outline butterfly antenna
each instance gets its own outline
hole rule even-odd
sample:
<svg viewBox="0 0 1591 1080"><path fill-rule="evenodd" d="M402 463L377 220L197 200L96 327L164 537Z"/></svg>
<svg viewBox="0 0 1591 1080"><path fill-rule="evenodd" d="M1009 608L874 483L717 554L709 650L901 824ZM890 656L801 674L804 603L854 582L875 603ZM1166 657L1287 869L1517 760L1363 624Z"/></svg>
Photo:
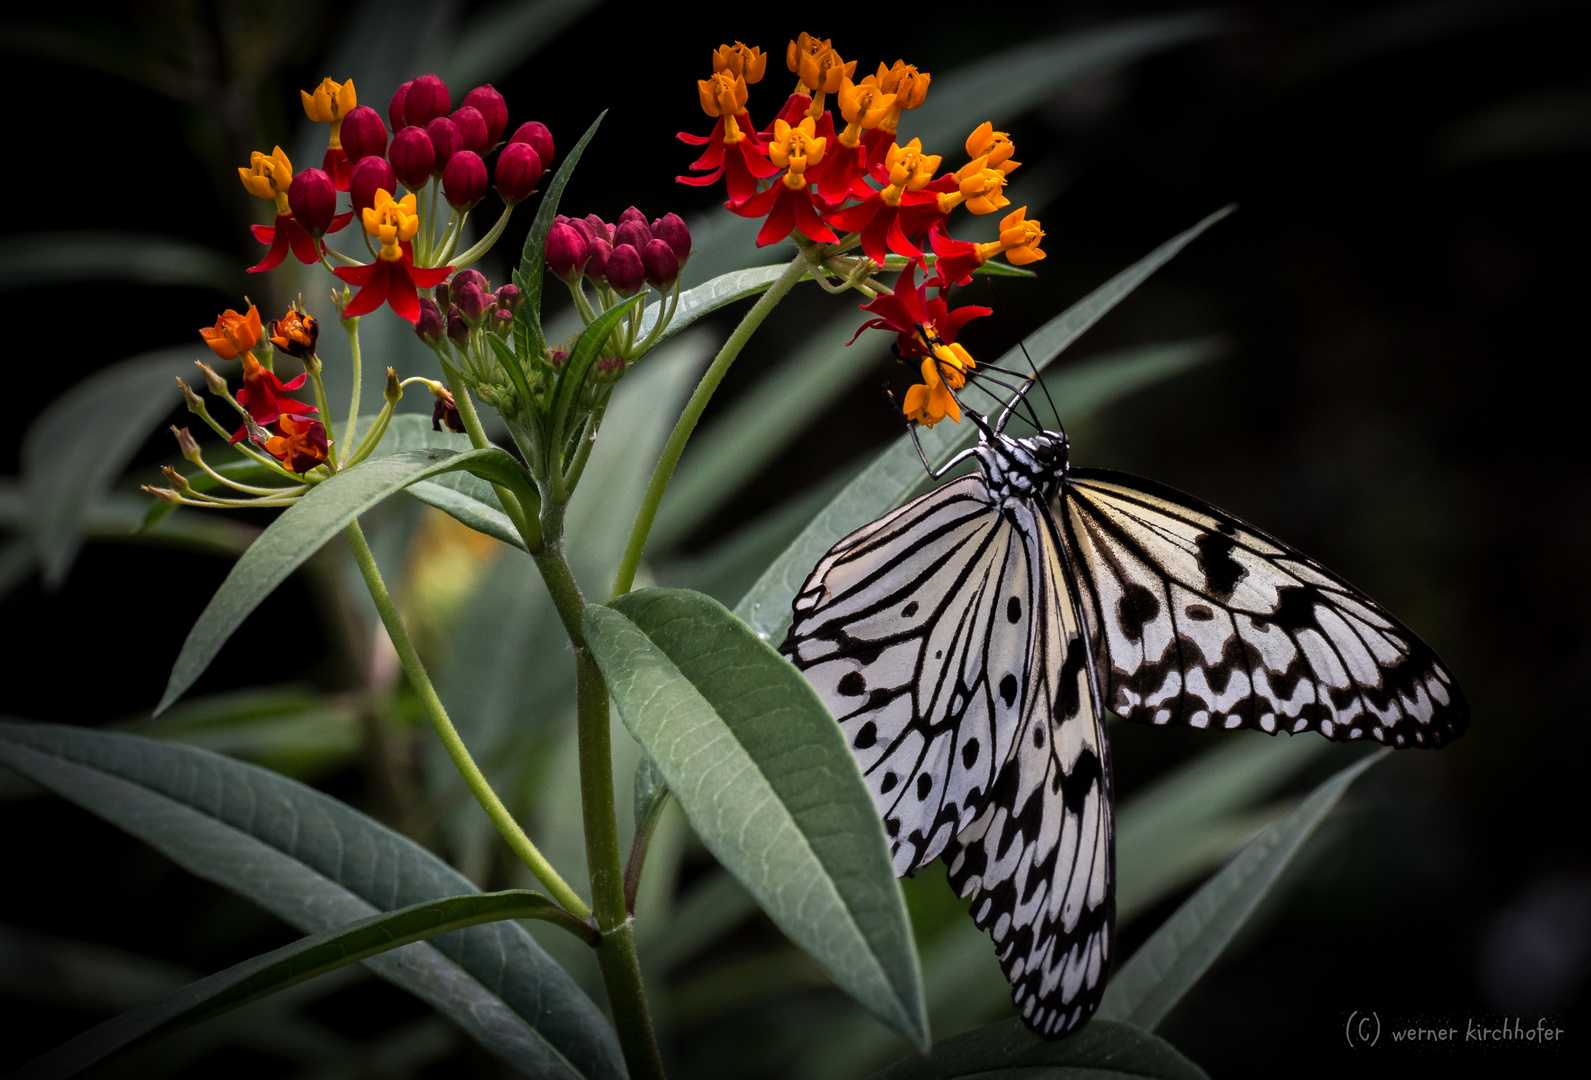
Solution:
<svg viewBox="0 0 1591 1080"><path fill-rule="evenodd" d="M1047 387L1025 346L1025 342L1019 340L1018 344L1032 372L1033 378L1038 384L1043 392L1055 418L1056 424L1055 430L1064 434L1064 428L1060 420L1058 411Z"/></svg>

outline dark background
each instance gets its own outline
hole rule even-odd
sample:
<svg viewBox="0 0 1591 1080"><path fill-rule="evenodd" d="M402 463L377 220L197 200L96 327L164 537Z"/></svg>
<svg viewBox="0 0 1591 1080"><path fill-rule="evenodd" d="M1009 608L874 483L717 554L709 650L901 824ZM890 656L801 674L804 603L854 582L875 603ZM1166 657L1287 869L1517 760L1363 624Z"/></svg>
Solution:
<svg viewBox="0 0 1591 1080"><path fill-rule="evenodd" d="M1443 655L1472 702L1473 726L1451 749L1397 756L1366 777L1296 890L1192 992L1159 1032L1216 1076L1503 1064L1565 1074L1587 1057L1591 914L1587 827L1588 515L1584 402L1571 377L1583 365L1591 126L1587 7L1568 3L1300 3L1236 6L1234 30L1091 80L1009 123L1025 168L1055 167L1068 183L1041 215L1047 234L1039 279L963 297L997 307L966 336L975 356L996 353L1166 238L1228 201L1241 207L1146 284L1075 347L1077 357L1164 339L1223 334L1227 357L1138 394L1072 433L1075 462L1127 469L1192 491L1299 545L1383 601ZM104 45L104 55L44 56L31 34L63 23L6 27L13 103L3 234L106 228L175 234L254 261L253 212L233 169L297 129L297 88L314 86L345 15L337 7L137 4L75 7L72 24ZM499 85L516 119L541 118L567 147L601 107L614 108L564 203L573 210L704 213L720 194L668 184L693 156L671 134L706 129L693 97L710 46L737 37L775 54L801 28L832 36L843 55L947 70L1025 38L1176 5L1068 4L1036 23L999 13L896 7L888 24L841 9L795 13L768 4L734 15L597 10ZM126 544L91 544L59 591L28 581L0 602L8 715L95 725L150 708L185 632L227 569L225 561ZM292 937L284 928L55 799L0 802L9 888L0 889L0 922L160 955L206 971ZM219 310L214 292L105 282L14 284L7 296L7 401L0 474L15 475L20 434L44 404L103 364L187 340ZM900 430L868 379L686 545L695 548ZM1507 1058L1474 1050L1347 1050L1342 1027L1354 1010L1375 1010L1385 1022L1549 1015L1567 1030L1563 1049ZM0 1009L0 1067L17 1064L94 1020L91 1013L15 999ZM337 682L311 627L308 642L264 656L228 651L204 688L259 684L262 674ZM1218 736L1116 728L1118 781L1125 791ZM348 1008L322 1001L321 1019L350 1034L419 1012L401 992L366 986ZM769 351L835 300L815 295L793 304L763 331ZM179 54L193 71L182 103L149 85L155 61ZM266 1053L238 1048L204 1061L239 1075L285 1075ZM221 62L214 36L247 16L259 48ZM466 1052L426 1075L487 1075L491 1063ZM370 796L356 769L323 785L362 806ZM293 582L260 616L303 610L306 585ZM730 375L725 399L756 377L756 345ZM383 112L391 87L361 87L361 100ZM1132 929L1123 956L1174 903ZM140 462L163 460L169 445L152 439Z"/></svg>

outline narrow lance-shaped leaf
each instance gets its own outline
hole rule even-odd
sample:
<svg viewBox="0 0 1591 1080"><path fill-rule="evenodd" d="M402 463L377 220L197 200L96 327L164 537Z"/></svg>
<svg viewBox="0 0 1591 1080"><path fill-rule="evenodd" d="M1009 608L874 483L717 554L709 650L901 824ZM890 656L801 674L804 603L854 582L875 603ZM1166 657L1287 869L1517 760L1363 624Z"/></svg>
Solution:
<svg viewBox="0 0 1591 1080"><path fill-rule="evenodd" d="M512 919L538 919L568 925L585 935L590 930L544 896L522 889L501 892L464 895L423 902L330 929L249 959L97 1025L12 1074L13 1080L55 1080L73 1075L110 1056L203 1021L319 975L400 947L464 928Z"/></svg>
<svg viewBox="0 0 1591 1080"><path fill-rule="evenodd" d="M153 846L180 866L253 901L305 933L316 933L413 904L480 891L465 878L423 848L335 799L267 770L195 748L67 725L0 723L0 762ZM498 922L457 931L364 960L369 969L431 1004L509 1066L531 1075L614 1079L624 1073L617 1042L594 1005L516 922Z"/></svg>
<svg viewBox="0 0 1591 1080"><path fill-rule="evenodd" d="M1350 785L1369 766L1391 751L1383 750L1366 756L1322 783L1289 816L1269 826L1175 912L1114 976L1107 988L1096 1018L1121 1020L1152 1030L1220 955L1274 885L1289 862Z"/></svg>
<svg viewBox="0 0 1591 1080"><path fill-rule="evenodd" d="M538 210L524 244L519 266L514 276L524 298L518 312L516 336L522 337L521 354L538 355L545 352L546 342L541 323L541 310L544 290L545 242L562 195L583 152L594 136L606 114L606 109L592 123L571 150L542 196Z"/></svg>
<svg viewBox="0 0 1591 1080"><path fill-rule="evenodd" d="M834 542L900 504L923 480L923 469L909 435L901 437L816 516L790 547L773 563L735 609L737 614L766 640L780 640L789 626L791 600L811 569ZM1233 209L1227 206L1149 253L1028 337L1024 344L1035 365L1041 369L1186 245ZM943 423L919 434L928 461L936 467L974 440L976 429L970 424ZM1025 365L1021 350L1011 350L997 362L1006 368Z"/></svg>
<svg viewBox="0 0 1591 1080"><path fill-rule="evenodd" d="M685 590L646 589L617 599L611 607L588 606L582 623L624 723L654 761L697 833L723 866L740 880L782 930L864 1007L922 1047L928 1035L920 971L903 900L891 869L886 837L859 768L836 723L800 674L713 599Z"/></svg>
<svg viewBox="0 0 1591 1080"><path fill-rule="evenodd" d="M525 488L524 468L504 451L492 448L459 453L442 450L415 450L367 460L319 484L274 521L239 560L203 612L184 643L156 712L163 711L197 679L238 626L288 575L361 514L414 482L462 469L509 487Z"/></svg>
<svg viewBox="0 0 1591 1080"><path fill-rule="evenodd" d="M936 1044L927 1057L909 1057L874 1075L873 1080L1035 1080L1107 1080L1137 1078L1145 1080L1205 1080L1206 1073L1169 1044L1146 1031L1126 1024L1095 1020L1066 1039L1048 1042L1027 1030L1019 1019L1011 1019L959 1034Z"/></svg>

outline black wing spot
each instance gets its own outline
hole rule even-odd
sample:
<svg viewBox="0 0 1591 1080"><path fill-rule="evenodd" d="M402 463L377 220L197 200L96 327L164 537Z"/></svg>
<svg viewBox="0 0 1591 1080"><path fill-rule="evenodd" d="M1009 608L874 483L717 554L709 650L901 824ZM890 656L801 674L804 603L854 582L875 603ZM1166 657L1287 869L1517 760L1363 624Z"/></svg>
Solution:
<svg viewBox="0 0 1591 1080"><path fill-rule="evenodd" d="M887 772L880 786L880 793L889 793L899 783L899 778L895 772Z"/></svg>
<svg viewBox="0 0 1591 1080"><path fill-rule="evenodd" d="M919 609L919 603L915 600L906 605L901 614L905 618L910 618L914 616Z"/></svg>
<svg viewBox="0 0 1591 1080"><path fill-rule="evenodd" d="M886 831L890 837L897 837L900 831L900 821L896 818L890 818L886 820Z"/></svg>
<svg viewBox="0 0 1591 1080"><path fill-rule="evenodd" d="M965 767L970 768L974 765L978 758L980 747L977 739L969 739L964 745L962 751L963 762Z"/></svg>
<svg viewBox="0 0 1591 1080"><path fill-rule="evenodd" d="M1209 606L1201 604L1189 604L1186 609L1186 613L1189 618L1195 621L1209 621L1213 619L1214 615L1212 610Z"/></svg>
<svg viewBox="0 0 1591 1080"><path fill-rule="evenodd" d="M1220 532L1205 532L1200 535L1196 543L1198 551L1197 563L1204 575L1208 589L1217 596L1223 599L1230 597L1236 585L1248 572L1231 555L1236 545L1230 537Z"/></svg>
<svg viewBox="0 0 1591 1080"><path fill-rule="evenodd" d="M999 686L1000 695L1008 708L1012 706L1016 699L1018 688L1018 682L1014 674L1008 673L1001 680Z"/></svg>
<svg viewBox="0 0 1591 1080"><path fill-rule="evenodd" d="M926 800L932 789L933 783L931 775L927 773L923 773L919 775L916 787L918 801Z"/></svg>
<svg viewBox="0 0 1591 1080"><path fill-rule="evenodd" d="M841 695L854 697L863 695L866 690L866 681L860 672L853 670L844 675L839 681L837 689Z"/></svg>
<svg viewBox="0 0 1591 1080"><path fill-rule="evenodd" d="M1019 622L1022 612L1020 599L1014 596L1009 599L1007 607L1007 617L1009 622L1013 624Z"/></svg>
<svg viewBox="0 0 1591 1080"><path fill-rule="evenodd" d="M935 659L943 659L943 649L939 650L936 650Z"/></svg>
<svg viewBox="0 0 1591 1080"><path fill-rule="evenodd" d="M1118 603L1118 611L1121 628L1129 640L1136 641L1141 639L1144 626L1150 622L1159 614L1160 604L1158 598L1148 588L1136 583L1129 583L1122 598Z"/></svg>
<svg viewBox="0 0 1591 1080"><path fill-rule="evenodd" d="M1316 624L1316 605L1317 593L1314 587L1309 585L1299 585L1278 589L1278 604L1270 619L1284 630L1296 631Z"/></svg>
<svg viewBox="0 0 1591 1080"><path fill-rule="evenodd" d="M877 740L877 730L875 722L869 721L859 728L853 740L853 746L858 749L867 749L873 746Z"/></svg>
<svg viewBox="0 0 1591 1080"><path fill-rule="evenodd" d="M1033 740L1035 748L1042 748L1044 745L1044 729L1042 724L1034 724L1034 733Z"/></svg>

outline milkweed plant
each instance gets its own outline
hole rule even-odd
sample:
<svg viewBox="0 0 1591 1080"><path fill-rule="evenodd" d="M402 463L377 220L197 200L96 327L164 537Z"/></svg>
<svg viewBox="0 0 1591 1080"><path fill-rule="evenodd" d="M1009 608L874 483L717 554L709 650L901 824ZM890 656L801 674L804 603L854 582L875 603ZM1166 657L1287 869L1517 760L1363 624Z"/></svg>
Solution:
<svg viewBox="0 0 1591 1080"><path fill-rule="evenodd" d="M1150 1030L1210 964L1360 767L1345 770L1271 825L1117 971L1100 1015L1070 1039L1045 1043L1010 1019L934 1043L919 946L872 799L834 719L776 647L789 623L790 597L824 548L920 489L919 450L905 437L805 523L733 609L688 588L643 588L649 539L686 446L732 364L758 352L758 331L792 289L817 288L854 311L853 331L885 335L909 382L894 406L933 465L972 442L958 402L981 367L958 336L989 309L951 299L976 274L1033 278L1046 232L1013 195L1017 148L991 115L944 147L910 136L912 113L933 95L931 74L901 60L867 69L803 32L777 55L738 42L712 50L679 184L720 187L728 212L756 223L755 244L790 256L683 287L697 241L669 207L584 207L565 197L603 117L582 133L551 131L485 84L459 93L432 73L402 83L378 112L347 79L302 91L303 112L329 134L318 165L259 148L237 171L244 190L268 204L275 222L252 229L263 250L254 275L302 264L306 293L330 290L335 326L299 301L269 312L241 297L198 333L209 352L176 387L191 419L172 430L181 458L149 492L151 524L176 508L280 511L237 562L184 643L159 709L176 703L256 605L340 532L423 715L476 804L538 887L484 893L430 852L345 804L259 766L136 735L5 724L4 762L171 854L180 864L256 899L310 936L218 973L83 1033L17 1075L63 1076L344 964L359 962L430 1003L510 1068L530 1076L662 1076L673 1055L637 949L637 902L656 825L674 800L697 838L823 976L918 1050L888 1070L891 1078L1057 1066L1123 1068L1158 1077L1203 1074ZM525 554L561 625L576 691L579 800L559 809L583 828L584 881L547 851L461 735L359 519L402 492ZM610 403L636 368L683 362L661 347L705 315L752 300L674 418L599 595L572 570L568 523L598 446L631 437L610 420ZM1028 338L1022 351L986 368L1040 368L1221 213L1159 247ZM376 319L407 327L435 359L413 371L360 347ZM640 746L630 836L621 836L610 710ZM508 280L492 281L475 267L519 215L534 217ZM330 400L320 348L327 335L345 336L347 403ZM543 302L561 291L579 316L577 333L551 337ZM601 987L583 986L552 958L574 948L595 957ZM542 922L569 945L545 950L520 920ZM431 402L429 425L397 408L415 393ZM361 414L363 383L384 385L380 412ZM302 891L308 878L335 880L335 901ZM1124 878L1132 875L1131 809L1123 817ZM494 221L476 221L490 188L502 206ZM658 93L691 102L685 81Z"/></svg>

